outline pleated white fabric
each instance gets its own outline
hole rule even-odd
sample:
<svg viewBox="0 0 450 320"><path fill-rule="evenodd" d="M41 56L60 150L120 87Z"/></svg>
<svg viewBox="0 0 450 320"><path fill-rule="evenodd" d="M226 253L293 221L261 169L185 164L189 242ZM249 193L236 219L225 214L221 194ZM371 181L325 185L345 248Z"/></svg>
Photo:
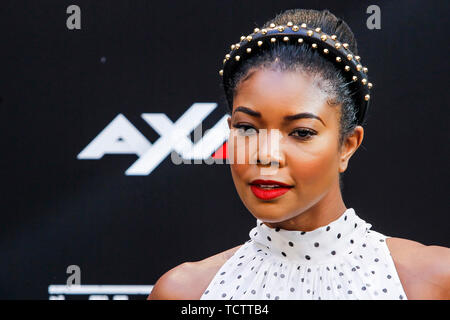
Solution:
<svg viewBox="0 0 450 320"><path fill-rule="evenodd" d="M249 233L250 239L229 258L219 270L202 295L200 300L224 300L311 299L407 299L385 240L387 236L369 229L373 226L358 217L353 208L349 208L336 220L327 225L308 232L270 228L257 219L257 224Z"/></svg>

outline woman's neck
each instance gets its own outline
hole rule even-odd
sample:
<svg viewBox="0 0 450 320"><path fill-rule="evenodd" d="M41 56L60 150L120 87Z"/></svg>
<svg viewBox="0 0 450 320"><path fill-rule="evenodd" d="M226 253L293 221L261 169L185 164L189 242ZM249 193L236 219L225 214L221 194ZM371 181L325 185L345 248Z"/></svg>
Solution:
<svg viewBox="0 0 450 320"><path fill-rule="evenodd" d="M289 219L276 223L270 223L264 222L269 228L279 228L288 230L311 231L328 224L333 221L339 218L347 209L343 201L341 192L339 186L332 188L322 199L312 206Z"/></svg>

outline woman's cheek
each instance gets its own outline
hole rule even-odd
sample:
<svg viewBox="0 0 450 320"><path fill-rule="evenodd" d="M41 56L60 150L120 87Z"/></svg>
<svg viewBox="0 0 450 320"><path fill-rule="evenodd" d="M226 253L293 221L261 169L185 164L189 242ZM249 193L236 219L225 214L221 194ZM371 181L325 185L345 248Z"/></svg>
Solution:
<svg viewBox="0 0 450 320"><path fill-rule="evenodd" d="M236 164L240 165L249 163L249 158L248 148L248 137L242 136L238 134L236 129L232 129L230 133L228 140L228 156L230 163L234 165Z"/></svg>
<svg viewBox="0 0 450 320"><path fill-rule="evenodd" d="M250 165L256 165L258 158L257 154L258 146L258 136L254 134L245 136L237 134L237 130L233 130L229 135L228 144L228 157L231 165L242 165L240 170L245 170L245 166Z"/></svg>
<svg viewBox="0 0 450 320"><path fill-rule="evenodd" d="M318 186L322 184L321 181L325 183L329 182L329 179L332 179L333 175L337 169L335 168L337 164L336 159L336 154L330 151L334 148L324 141L318 141L314 144L292 147L297 150L289 150L287 154L291 155L288 160L290 171L293 177L299 185L314 185Z"/></svg>
<svg viewBox="0 0 450 320"><path fill-rule="evenodd" d="M246 194L249 190L246 190L247 186L245 178L248 174L248 167L247 165L239 164L231 164L230 166L233 183L234 183L236 191L242 202L246 205L248 200Z"/></svg>
<svg viewBox="0 0 450 320"><path fill-rule="evenodd" d="M231 164L230 166L232 174L233 180L236 182L245 180L244 179L244 177L247 170L247 166L242 164Z"/></svg>
<svg viewBox="0 0 450 320"><path fill-rule="evenodd" d="M246 152L245 141L242 137L238 135L236 130L231 130L228 141L228 157L233 180L238 192L242 188L241 185L245 179L244 178L246 173L248 169L248 156L246 156Z"/></svg>

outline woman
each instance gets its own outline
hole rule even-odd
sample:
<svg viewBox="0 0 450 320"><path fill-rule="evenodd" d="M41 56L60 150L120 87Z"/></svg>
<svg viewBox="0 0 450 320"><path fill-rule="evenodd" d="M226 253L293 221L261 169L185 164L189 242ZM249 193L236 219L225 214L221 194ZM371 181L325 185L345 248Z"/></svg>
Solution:
<svg viewBox="0 0 450 320"><path fill-rule="evenodd" d="M246 243L198 262L183 263L164 274L156 283L148 299L450 299L450 249L438 246L426 246L415 241L385 236L371 229L371 225L360 218L353 208L347 208L341 196L341 174L346 170L350 159L362 142L364 133L363 127L372 86L367 77L368 69L361 64L354 35L346 23L328 11L302 10L286 10L231 47L232 51L225 56L223 68L220 72L231 113L228 123L230 128L229 147L231 172L238 194L246 207L256 219L256 226L249 232L250 238ZM235 155L244 155L244 161L236 161ZM273 136L266 131L277 132Z"/></svg>

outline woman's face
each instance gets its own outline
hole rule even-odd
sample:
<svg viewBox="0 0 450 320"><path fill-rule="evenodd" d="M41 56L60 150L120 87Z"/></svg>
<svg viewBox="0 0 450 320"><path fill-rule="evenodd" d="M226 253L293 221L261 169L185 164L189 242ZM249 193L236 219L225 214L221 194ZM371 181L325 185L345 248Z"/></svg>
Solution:
<svg viewBox="0 0 450 320"><path fill-rule="evenodd" d="M298 72L286 72L263 69L258 69L238 86L233 105L232 116L227 120L230 127L229 148L231 173L238 193L245 206L256 217L265 222L274 223L282 222L296 217L319 204L326 206L325 202L334 203L341 198L339 187L339 172L345 171L349 158L362 141L362 131L358 138L339 150L338 146L340 106L331 106L325 101L328 97L313 82L311 76ZM283 189L270 189L266 187L250 185L257 179L278 181L291 187ZM298 115L290 119L284 117ZM268 135L263 135L265 128Z"/></svg>

